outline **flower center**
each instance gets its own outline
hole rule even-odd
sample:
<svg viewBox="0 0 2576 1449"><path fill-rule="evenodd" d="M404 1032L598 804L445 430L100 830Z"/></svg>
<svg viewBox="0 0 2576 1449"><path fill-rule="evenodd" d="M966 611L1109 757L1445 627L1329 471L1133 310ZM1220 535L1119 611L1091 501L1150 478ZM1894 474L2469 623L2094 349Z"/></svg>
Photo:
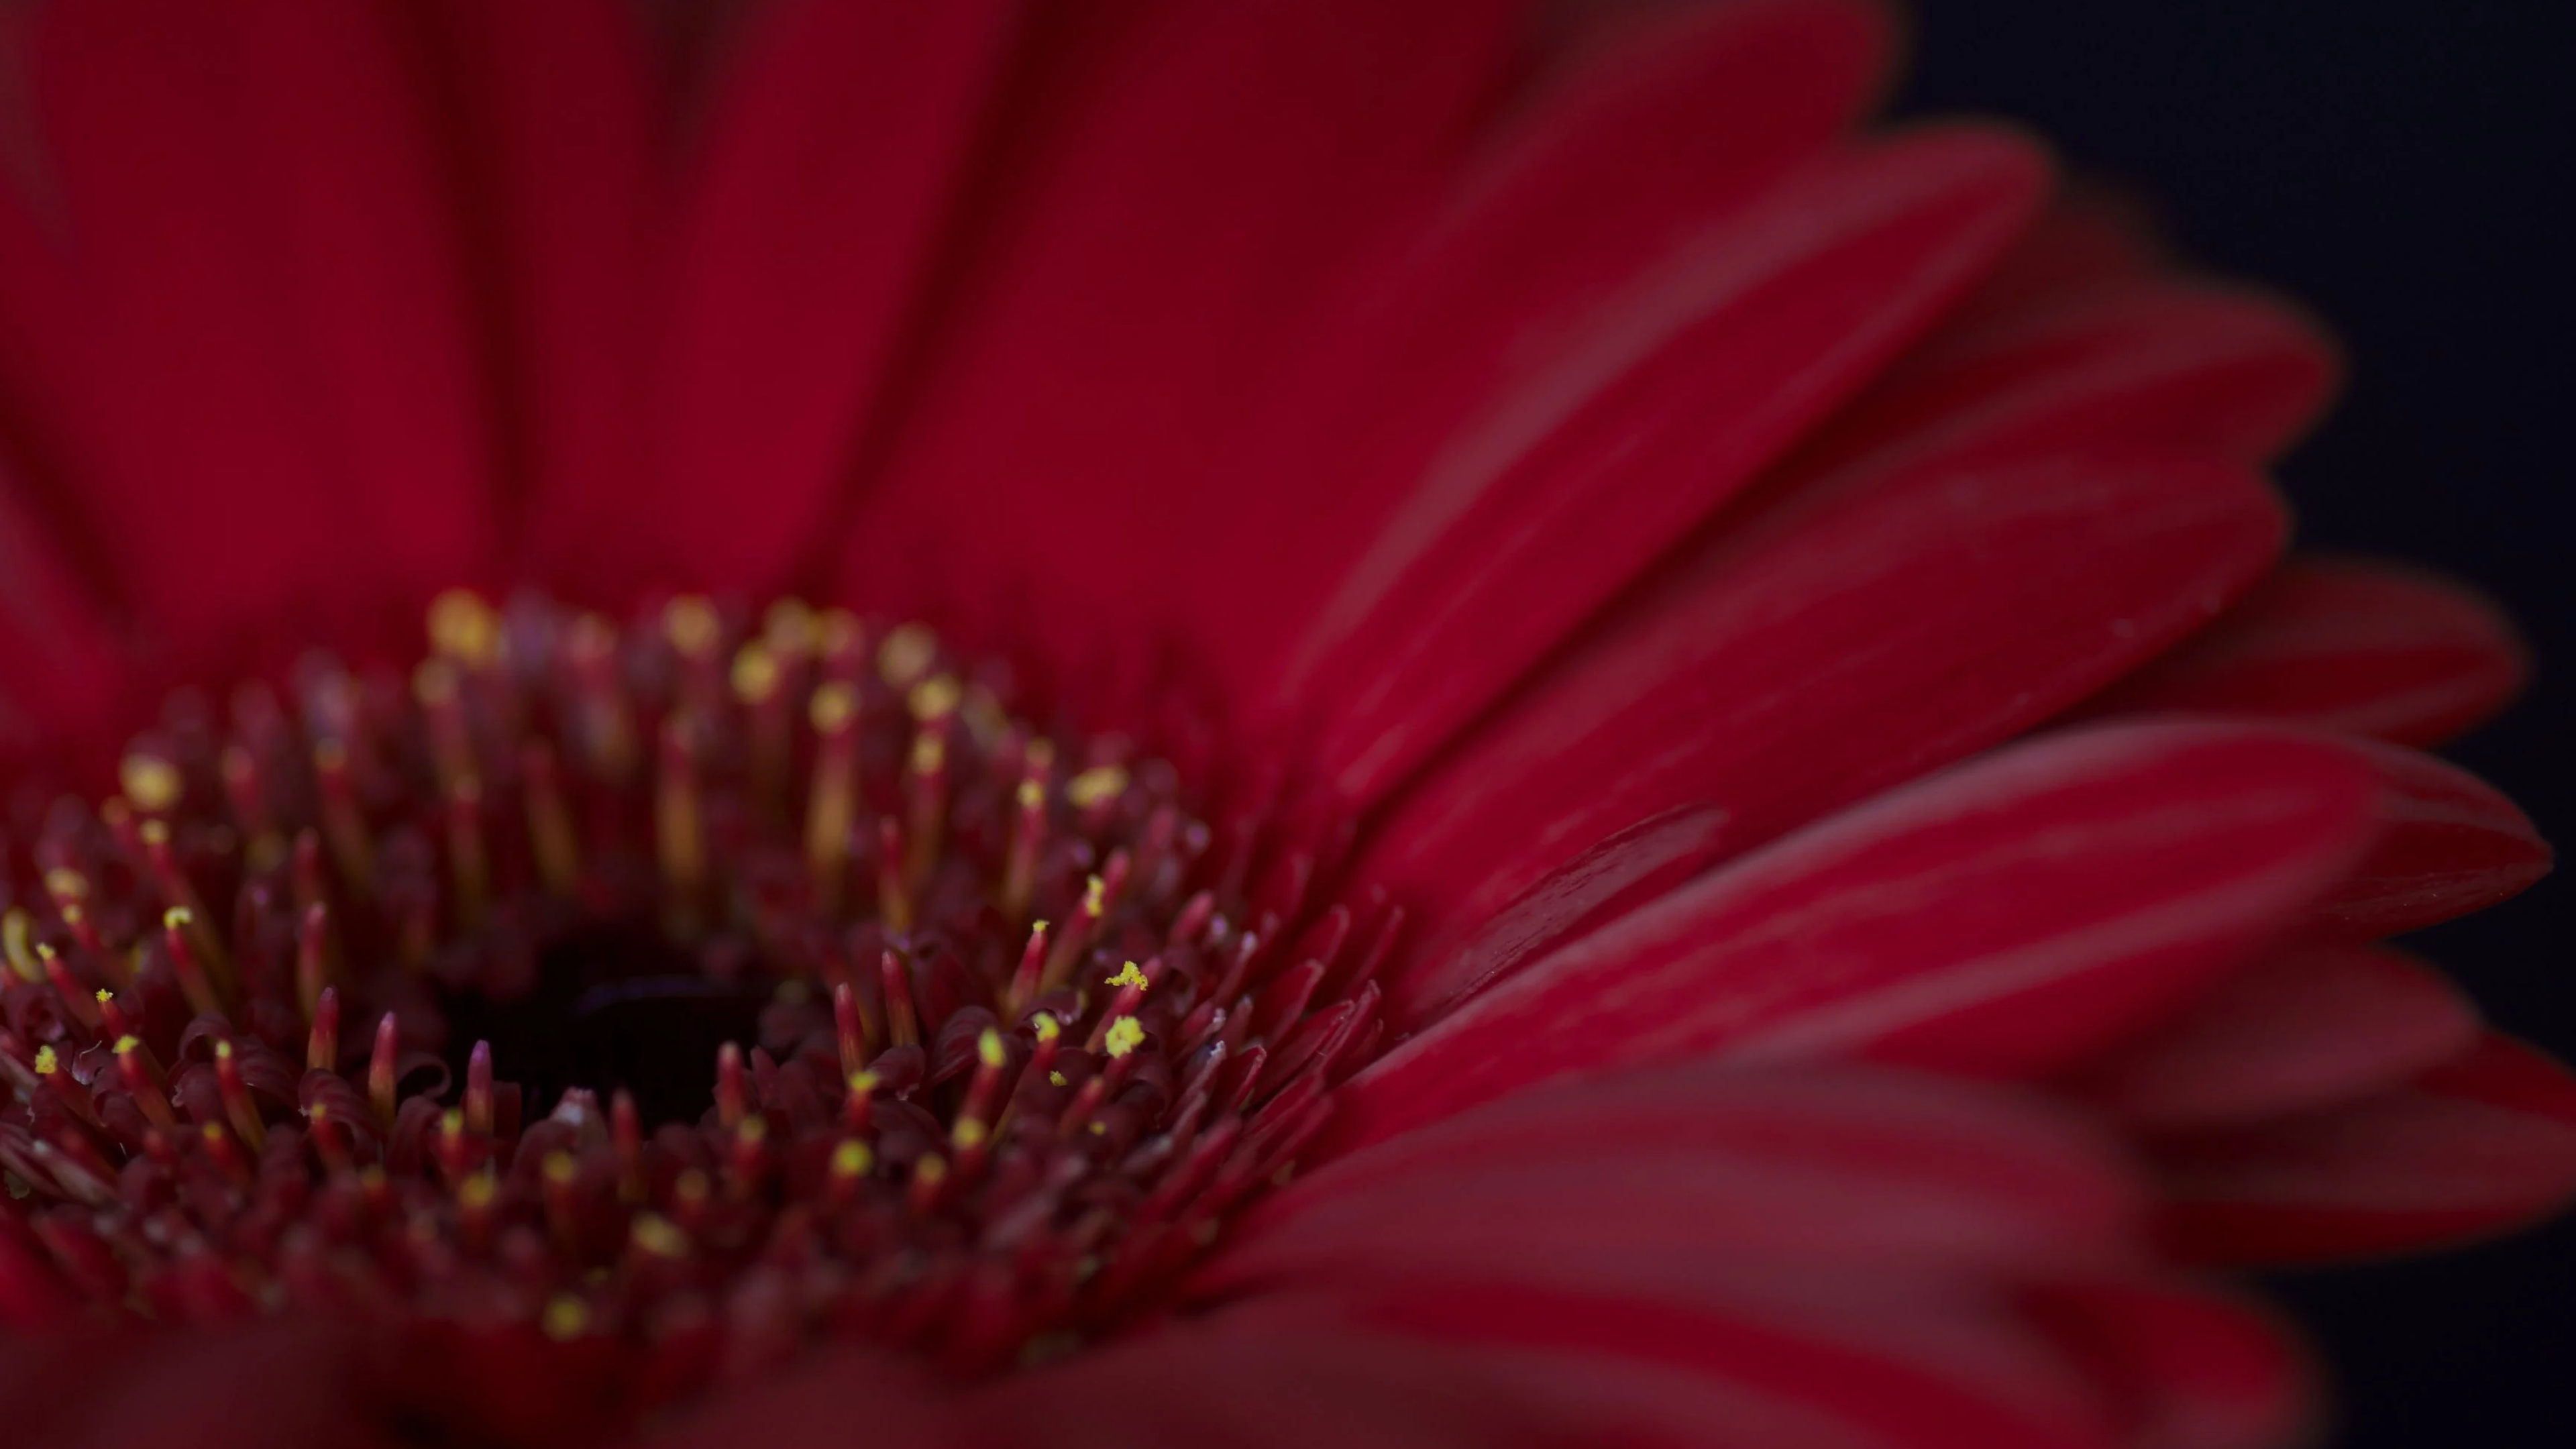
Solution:
<svg viewBox="0 0 2576 1449"><path fill-rule="evenodd" d="M1380 1036L1373 976L1398 917L1309 902L1322 850L1255 799L1212 828L1174 770L1127 739L1032 724L1006 667L956 658L931 631L781 603L757 618L681 597L628 629L530 597L502 611L455 592L431 609L431 652L409 679L308 659L283 694L257 683L235 692L227 723L183 695L124 759L120 793L94 811L65 801L12 865L1 1069L16 1097L0 1110L0 1317L139 1316L198 1323L296 1307L465 1343L544 1344L614 1365L632 1404L667 1400L834 1337L872 1340L971 1373L1069 1346L1149 1312L1236 1202L1286 1170Z"/></svg>

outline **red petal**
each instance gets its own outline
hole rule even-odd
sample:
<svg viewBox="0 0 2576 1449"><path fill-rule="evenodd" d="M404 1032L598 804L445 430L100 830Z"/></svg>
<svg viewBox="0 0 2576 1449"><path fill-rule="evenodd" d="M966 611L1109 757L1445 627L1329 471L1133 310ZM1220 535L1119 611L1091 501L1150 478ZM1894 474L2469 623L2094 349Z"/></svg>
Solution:
<svg viewBox="0 0 2576 1449"><path fill-rule="evenodd" d="M748 1444L774 1449L835 1449L857 1443L944 1446L963 1444L945 1404L922 1381L918 1365L897 1360L874 1346L844 1344L792 1364L767 1366L748 1382L725 1386L715 1395L678 1412L646 1440L657 1449L741 1449Z"/></svg>
<svg viewBox="0 0 2576 1449"><path fill-rule="evenodd" d="M2018 1318L1970 1295L1867 1291L1843 1301L1790 1287L1748 1292L1675 1280L1654 1291L1609 1295L1523 1284L1407 1280L1375 1289L1356 1283L1328 1297L1259 1300L1226 1316L1238 1323L1303 1327L1317 1335L1398 1334L1484 1355L1499 1383L1534 1406L1574 1407L1590 1431L1585 1443L1917 1446L1921 1449L2109 1445L2095 1407L2060 1356Z"/></svg>
<svg viewBox="0 0 2576 1449"><path fill-rule="evenodd" d="M19 756L51 743L116 729L115 710L126 702L130 662L121 640L111 635L102 602L68 564L64 550L21 487L15 468L0 455L0 756Z"/></svg>
<svg viewBox="0 0 2576 1449"><path fill-rule="evenodd" d="M560 592L602 599L633 586L639 566L617 530L563 530L550 524L557 498L576 501L613 495L643 472L641 409L645 243L655 176L651 91L642 40L619 0L452 0L432 11L445 24L459 144L468 161L470 194L486 246L487 306L502 323L505 380L523 406L515 443L514 485L524 493L534 569Z"/></svg>
<svg viewBox="0 0 2576 1449"><path fill-rule="evenodd" d="M2317 1411L2307 1363L2283 1329L2261 1310L2224 1297L2144 1282L2110 1282L2055 1288L2036 1296L2030 1307L2066 1350L2089 1368L2124 1424L2127 1449L2258 1449L2304 1442Z"/></svg>
<svg viewBox="0 0 2576 1449"><path fill-rule="evenodd" d="M1347 799L1365 806L1397 782L1598 607L1864 381L1950 301L2030 214L2044 180L2043 162L2017 141L1972 133L1929 136L1821 164L1749 201L1625 282L1539 351L1527 340L1427 460L1406 456L1388 471L1411 480L1300 630L1274 683L1273 707L1293 714L1330 699L1316 764Z"/></svg>
<svg viewBox="0 0 2576 1449"><path fill-rule="evenodd" d="M1795 492L1737 524L1599 622L1398 801L1359 866L1426 910L1420 968L1393 996L1411 1020L1613 902L1685 876L1720 853L1741 852L1831 808L1935 767L2027 727L2204 620L2268 562L2283 525L2260 481L2234 468L2173 457L2127 456L1936 466ZM1691 826L1687 811L1723 812L1724 830ZM1613 840L1649 821L1645 836Z"/></svg>
<svg viewBox="0 0 2576 1449"><path fill-rule="evenodd" d="M1520 1362L1468 1346L1413 1340L1348 1325L1249 1323L1227 1318L1125 1340L1062 1364L1009 1376L960 1404L953 1436L917 1442L997 1446L1041 1442L1053 1449L1515 1449L1557 1449L1602 1442L1598 1407L1522 1380ZM837 1431L766 1441L784 1449L880 1441L875 1423L844 1393L838 1397ZM710 1449L744 1442L731 1436L706 1441ZM1619 1439L1642 1449L1668 1441Z"/></svg>
<svg viewBox="0 0 2576 1449"><path fill-rule="evenodd" d="M2126 445L2177 449L2256 462L2270 457L2320 409L2333 381L2330 346L2306 319L2266 297L2170 279L2140 279L2034 308L1954 321L1899 363L1798 461L1801 477L1852 467L1891 468L1941 455L2014 455Z"/></svg>
<svg viewBox="0 0 2576 1449"><path fill-rule="evenodd" d="M2366 747L2384 782L2382 816L2388 823L2376 848L2318 911L2317 930L2349 940L2395 935L2482 910L2520 892L2549 872L2552 854L2528 818L2509 798L2456 766L2409 750L2372 743Z"/></svg>
<svg viewBox="0 0 2576 1449"><path fill-rule="evenodd" d="M1848 812L1674 893L1493 986L1382 1059L1343 1090L1339 1135L1366 1142L1564 1073L1715 1052L1763 1057L1841 1052L1983 1074L2047 1072L2163 1009L2297 919L2369 843L2374 795L2370 774L2334 743L2218 726L2166 725L2080 733L2028 743Z"/></svg>
<svg viewBox="0 0 2576 1449"><path fill-rule="evenodd" d="M2327 1107L2392 1087L2468 1049L2479 1035L2476 1014L2464 996L2439 974L2395 952L2368 946L2311 946L2226 980L2171 1025L2085 1065L2071 1087L2137 1127L2154 1130L2235 1125Z"/></svg>
<svg viewBox="0 0 2576 1449"><path fill-rule="evenodd" d="M362 494L337 486L328 430L312 425L320 371L277 321L289 288L277 247L275 178L260 174L261 143L239 88L247 72L221 18L202 6L173 11L116 0L47 6L39 17L35 84L77 258L87 344L82 354L49 360L69 373L64 398L81 410L58 420L79 452L77 473L51 482L54 500L107 565L140 618L189 652L300 605L332 604L335 619L371 585L367 560L376 539Z"/></svg>
<svg viewBox="0 0 2576 1449"><path fill-rule="evenodd" d="M222 1332L127 1332L111 1335L70 1330L29 1343L0 1342L0 1424L7 1424L11 1444L46 1444L81 1449L390 1449L397 1441L383 1429L380 1407L363 1398L361 1366L350 1359L351 1336L314 1321L230 1325Z"/></svg>
<svg viewBox="0 0 2576 1449"><path fill-rule="evenodd" d="M2122 190L2079 178L2058 197L2050 209L2020 240L1961 311L1960 321L1970 323L2005 315L2046 310L2056 304L2170 271L2173 262L2144 201Z"/></svg>
<svg viewBox="0 0 2576 1449"><path fill-rule="evenodd" d="M465 242L416 44L387 7L357 4L315 6L296 0L256 0L219 9L253 128L244 168L257 174L277 237L284 303L329 411L306 422L343 446L348 471L334 486L367 503L375 528L364 558L369 572L423 594L461 582L491 583L497 561L498 447L473 322Z"/></svg>
<svg viewBox="0 0 2576 1449"><path fill-rule="evenodd" d="M1087 6L1042 7L1012 111L969 201L967 230L929 326L935 341L903 398L893 456L863 505L843 567L843 588L865 599L939 599L952 616L990 626L1015 586L1037 601L1027 625L1061 657L1134 630L1171 606L1165 584L1182 551L1174 519L1217 462L1217 450L1325 284L1443 174L1496 92L1514 41L1519 7L1497 0L1266 2L1250 4L1161 3L1126 12Z"/></svg>
<svg viewBox="0 0 2576 1449"><path fill-rule="evenodd" d="M1853 121L1887 59L1885 15L1847 0L1759 0L1755 3L1677 8L1621 29L1515 114L1441 203L1300 349L1232 458L1237 484L1197 496L1191 536L1205 540L1196 577L1216 621L1214 653L1245 699L1267 707L1283 701L1275 664L1372 540L1399 518L1427 477L1453 495L1513 461L1687 328L1701 293L1724 289L1727 245L1749 245L1757 268L1798 238L1768 209L1757 224L1729 220ZM1913 155L1976 193L1969 142L1956 137ZM1727 486L1722 482L1678 500L1691 517Z"/></svg>
<svg viewBox="0 0 2576 1449"><path fill-rule="evenodd" d="M2528 674L2529 659L2510 622L2484 597L2455 582L2393 564L2301 557L2291 561L2210 628L2082 708L2082 715L2166 711L2217 712L2294 720L2325 728L2427 748L2484 721L2520 691Z"/></svg>
<svg viewBox="0 0 2576 1449"><path fill-rule="evenodd" d="M2408 1086L2348 1107L2239 1131L2190 1137L2160 1144L2157 1155L2171 1201L2166 1233L2173 1248L2198 1260L2233 1263L2311 1261L2429 1246L2518 1226L2562 1207L2576 1192L2576 1082L2560 1065L2509 1039L2491 1034L2467 1055L2421 1076Z"/></svg>
<svg viewBox="0 0 2576 1449"><path fill-rule="evenodd" d="M1558 1086L1496 1103L1335 1161L1270 1198L1231 1230L1227 1249L1194 1275L1191 1292L1204 1295L1417 1275L1556 1281L1651 1282L1753 1264L1864 1273L1898 1270L2027 1270L2111 1257L2132 1225L2132 1194L2121 1164L2068 1122L1983 1091L1899 1074L1750 1074L1710 1062Z"/></svg>
<svg viewBox="0 0 2576 1449"><path fill-rule="evenodd" d="M928 6L891 0L795 0L763 8L751 21L702 145L701 171L678 221L670 329L662 345L655 470L641 487L625 479L591 479L598 492L554 497L545 526L585 538L612 529L645 535L638 545L668 580L704 587L775 589L791 561L809 557L852 468L858 429L889 361L903 309L919 295L932 240L957 187L969 130L1001 58L1008 8L997 0L959 0Z"/></svg>

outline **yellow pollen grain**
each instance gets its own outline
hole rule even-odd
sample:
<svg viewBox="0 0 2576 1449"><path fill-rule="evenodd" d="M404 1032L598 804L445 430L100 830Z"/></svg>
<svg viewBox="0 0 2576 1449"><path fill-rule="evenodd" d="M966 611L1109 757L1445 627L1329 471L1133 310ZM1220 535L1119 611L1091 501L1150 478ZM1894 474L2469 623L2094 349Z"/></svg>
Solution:
<svg viewBox="0 0 2576 1449"><path fill-rule="evenodd" d="M213 1053L217 1062L230 1061L234 1055L234 1049L228 1040L218 1039L214 1044Z"/></svg>
<svg viewBox="0 0 2576 1449"><path fill-rule="evenodd" d="M1150 982L1136 962L1131 960L1126 962L1118 973L1104 980L1104 985L1119 987L1131 986L1140 990L1149 989Z"/></svg>
<svg viewBox="0 0 2576 1449"><path fill-rule="evenodd" d="M94 993L96 1001L103 1006L111 1004L114 999L113 992L105 988L101 988Z"/></svg>
<svg viewBox="0 0 2576 1449"><path fill-rule="evenodd" d="M1111 1023L1104 1037L1104 1049L1111 1058L1122 1058L1133 1052L1142 1042L1146 1034L1139 1021L1134 1016L1121 1016Z"/></svg>
<svg viewBox="0 0 2576 1449"><path fill-rule="evenodd" d="M907 706L915 719L926 720L945 718L958 708L963 692L958 680L953 675L941 673L924 680L912 688L907 695Z"/></svg>
<svg viewBox="0 0 2576 1449"><path fill-rule="evenodd" d="M666 1258L678 1258L686 1255L689 1245L685 1234L667 1219L653 1213L641 1213L634 1218L630 1227L630 1239L636 1246L649 1253Z"/></svg>
<svg viewBox="0 0 2576 1449"><path fill-rule="evenodd" d="M120 765L119 778L122 791L135 808L151 816L165 813L179 805L184 792L184 780L178 768L168 760L156 755L138 751L125 756Z"/></svg>
<svg viewBox="0 0 2576 1449"><path fill-rule="evenodd" d="M461 1109L451 1108L442 1115L440 1126L443 1135L451 1137L461 1136L465 1129L465 1115Z"/></svg>
<svg viewBox="0 0 2576 1449"><path fill-rule="evenodd" d="M428 607L426 624L428 636L435 652L477 668L490 662L498 651L500 628L498 614L478 595L467 589L452 589L439 594Z"/></svg>
<svg viewBox="0 0 2576 1449"><path fill-rule="evenodd" d="M39 1048L34 1060L34 1071L41 1076L52 1076L59 1071L59 1058L54 1048L50 1045L44 1045Z"/></svg>
<svg viewBox="0 0 2576 1449"><path fill-rule="evenodd" d="M193 923L193 913L189 908L182 906L172 906L165 911L163 919L165 929L183 931Z"/></svg>
<svg viewBox="0 0 2576 1449"><path fill-rule="evenodd" d="M569 1295L559 1295L548 1303L542 1315L542 1329L549 1338L559 1343L580 1337L588 1330L591 1317L590 1310L582 1300Z"/></svg>
<svg viewBox="0 0 2576 1449"><path fill-rule="evenodd" d="M944 1159L936 1154L925 1154L915 1163L914 1180L925 1184L935 1185L944 1180L947 1173L947 1165Z"/></svg>
<svg viewBox="0 0 2576 1449"><path fill-rule="evenodd" d="M1055 1041L1061 1035L1062 1027L1052 1013L1038 1012L1031 1019L1031 1026L1038 1041L1045 1042Z"/></svg>
<svg viewBox="0 0 2576 1449"><path fill-rule="evenodd" d="M982 1121L971 1117L958 1119L952 1130L952 1140L959 1151L969 1151L981 1146L989 1138L989 1129Z"/></svg>
<svg viewBox="0 0 2576 1449"><path fill-rule="evenodd" d="M47 894L58 900L76 901L85 899L89 892L88 880L81 872L67 868L57 867L46 871L43 876L43 884Z"/></svg>
<svg viewBox="0 0 2576 1449"><path fill-rule="evenodd" d="M844 681L831 681L815 689L809 705L809 718L814 729L821 734L837 734L857 716L858 702L856 691Z"/></svg>
<svg viewBox="0 0 2576 1449"><path fill-rule="evenodd" d="M873 1169L874 1155L868 1144L855 1138L842 1141L836 1148L831 1161L831 1171L839 1177L854 1178L865 1175Z"/></svg>
<svg viewBox="0 0 2576 1449"><path fill-rule="evenodd" d="M909 759L909 769L915 776L928 776L940 772L944 766L946 752L944 739L936 733L922 733L914 738Z"/></svg>
<svg viewBox="0 0 2576 1449"><path fill-rule="evenodd" d="M490 1207L498 1195L497 1177L487 1170L465 1178L458 1188L458 1198L461 1205L469 1211L481 1211Z"/></svg>
<svg viewBox="0 0 2576 1449"><path fill-rule="evenodd" d="M776 656L769 647L757 640L746 643L738 650L731 667L730 682L737 697L746 704L762 703L774 695L782 681L782 672Z"/></svg>
<svg viewBox="0 0 2576 1449"><path fill-rule="evenodd" d="M1104 1122L1094 1120L1089 1125L1088 1131L1093 1135L1105 1135L1107 1128Z"/></svg>
<svg viewBox="0 0 2576 1449"><path fill-rule="evenodd" d="M980 1033L977 1043L978 1059L985 1067L1000 1069L1007 1061L1002 1040L997 1030L988 1027Z"/></svg>
<svg viewBox="0 0 2576 1449"><path fill-rule="evenodd" d="M1087 877L1081 909L1084 913L1095 918L1105 913L1105 881L1096 874Z"/></svg>
<svg viewBox="0 0 2576 1449"><path fill-rule="evenodd" d="M1058 1088L1065 1088L1068 1084L1068 1080L1062 1072L1057 1070L1049 1070L1048 1079L1051 1085Z"/></svg>
<svg viewBox="0 0 2576 1449"><path fill-rule="evenodd" d="M138 828L138 836L147 847L159 847L169 844L170 834L167 823L159 819L147 819Z"/></svg>
<svg viewBox="0 0 2576 1449"><path fill-rule="evenodd" d="M767 1131L765 1118L757 1115L746 1116L736 1129L737 1140L744 1145L756 1146L765 1141Z"/></svg>
<svg viewBox="0 0 2576 1449"><path fill-rule="evenodd" d="M1129 783L1128 773L1123 767L1113 764L1098 766L1083 771L1067 782L1065 789L1067 799L1077 808L1086 810L1117 798L1125 792Z"/></svg>
<svg viewBox="0 0 2576 1449"><path fill-rule="evenodd" d="M879 648L878 663L882 677L894 687L907 689L929 670L938 652L938 637L928 626L917 622L908 622L891 630Z"/></svg>
<svg viewBox="0 0 2576 1449"><path fill-rule="evenodd" d="M39 983L43 978L42 970L30 947L31 935L30 917L24 909L13 907L0 916L0 951L4 951L9 964L21 979L31 984Z"/></svg>
<svg viewBox="0 0 2576 1449"><path fill-rule="evenodd" d="M542 1164L542 1171L547 1181L560 1186L572 1184L576 1177L578 1164L569 1152L557 1151L548 1154Z"/></svg>
<svg viewBox="0 0 2576 1449"><path fill-rule="evenodd" d="M1042 807L1045 797L1045 790L1035 779L1024 779L1016 788L1016 802L1023 811L1033 811Z"/></svg>
<svg viewBox="0 0 2576 1449"><path fill-rule="evenodd" d="M113 1053L120 1058L130 1053L141 1046L139 1039L130 1033L119 1038L112 1048Z"/></svg>

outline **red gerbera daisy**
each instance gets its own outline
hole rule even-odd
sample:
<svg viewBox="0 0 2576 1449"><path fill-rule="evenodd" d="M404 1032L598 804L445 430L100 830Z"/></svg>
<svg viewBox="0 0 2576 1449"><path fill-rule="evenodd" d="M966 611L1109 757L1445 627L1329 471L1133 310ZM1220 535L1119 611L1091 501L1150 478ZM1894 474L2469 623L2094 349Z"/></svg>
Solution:
<svg viewBox="0 0 2576 1449"><path fill-rule="evenodd" d="M2033 142L1984 124L1858 130L1887 59L1887 19L1861 0L1612 5L784 0L685 8L657 32L612 0L50 2L23 15L0 289L0 670L13 754L0 1046L0 1417L18 1437L114 1445L679 1442L2265 1445L2305 1421L2297 1361L2265 1319L2178 1266L2392 1249L2515 1223L2576 1189L2576 1084L2477 1022L2436 974L2371 942L2497 901L2540 874L2548 853L2508 801L2417 752L2496 708L2521 674L2510 631L2456 587L2361 562L2276 562L2285 521L2259 474L2329 389L2327 347L2279 304L2176 273L2104 206L2058 193Z"/></svg>

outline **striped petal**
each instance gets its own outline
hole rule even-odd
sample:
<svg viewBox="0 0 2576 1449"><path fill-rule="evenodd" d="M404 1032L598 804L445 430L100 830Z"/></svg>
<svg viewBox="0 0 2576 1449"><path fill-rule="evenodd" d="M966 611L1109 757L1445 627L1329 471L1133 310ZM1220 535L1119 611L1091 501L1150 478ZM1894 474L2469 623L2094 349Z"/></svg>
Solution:
<svg viewBox="0 0 2576 1449"><path fill-rule="evenodd" d="M2176 1250L2197 1260L2228 1263L2299 1262L2386 1253L2486 1235L2532 1221L2576 1197L2576 1081L2564 1068L2519 1043L2491 1034L2470 1052L2399 1089L2346 1107L2235 1131L2195 1135L2160 1144L2155 1155L2169 1198L2165 1236Z"/></svg>
<svg viewBox="0 0 2576 1449"><path fill-rule="evenodd" d="M2334 558L2296 558L2201 634L2082 707L2081 716L2167 711L2212 712L2289 720L2419 747L2433 746L2489 718L2521 690L2529 671L2528 655L2512 626L2491 602L2461 584L2394 564Z"/></svg>
<svg viewBox="0 0 2576 1449"><path fill-rule="evenodd" d="M1886 796L1702 879L1502 980L1409 1040L1346 1087L1339 1134L1346 1143L1367 1142L1561 1074L1712 1053L1757 1060L1838 1052L1980 1074L2045 1073L2152 1019L2298 921L2370 845L2376 791L2368 770L2339 744L2236 727L2168 725L2080 733L2036 741Z"/></svg>

